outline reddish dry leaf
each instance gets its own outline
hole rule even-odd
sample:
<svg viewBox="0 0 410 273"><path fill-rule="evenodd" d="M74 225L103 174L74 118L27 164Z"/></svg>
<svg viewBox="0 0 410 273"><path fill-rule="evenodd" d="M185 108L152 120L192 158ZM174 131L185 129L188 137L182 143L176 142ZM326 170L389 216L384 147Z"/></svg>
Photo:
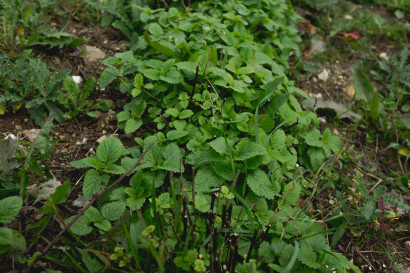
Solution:
<svg viewBox="0 0 410 273"><path fill-rule="evenodd" d="M355 40L358 40L360 38L360 34L356 31L352 32L339 32L339 34L341 34L346 38L351 38Z"/></svg>

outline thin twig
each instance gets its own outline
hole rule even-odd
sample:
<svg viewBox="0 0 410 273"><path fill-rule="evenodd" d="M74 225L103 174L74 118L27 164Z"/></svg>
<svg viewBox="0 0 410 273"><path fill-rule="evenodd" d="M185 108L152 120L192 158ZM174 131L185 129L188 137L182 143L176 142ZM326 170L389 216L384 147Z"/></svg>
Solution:
<svg viewBox="0 0 410 273"><path fill-rule="evenodd" d="M113 183L110 185L99 194L95 194L90 202L68 223L60 232L44 249L30 264L23 272L24 273L29 272L41 257L45 255L50 248L59 241L59 240L66 231L85 213L89 207L103 195L119 184L127 175L131 173L134 169L140 165L142 160L149 150L156 144L158 140L156 140L144 151L138 160L135 165Z"/></svg>

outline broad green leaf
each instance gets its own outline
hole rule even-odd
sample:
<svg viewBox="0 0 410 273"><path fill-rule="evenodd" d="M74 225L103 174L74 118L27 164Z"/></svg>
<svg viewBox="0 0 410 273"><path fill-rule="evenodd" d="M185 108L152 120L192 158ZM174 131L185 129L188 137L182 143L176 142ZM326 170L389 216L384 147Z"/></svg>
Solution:
<svg viewBox="0 0 410 273"><path fill-rule="evenodd" d="M285 132L281 129L279 129L275 131L271 138L272 147L275 149L277 149L279 151L285 148L286 140L286 136Z"/></svg>
<svg viewBox="0 0 410 273"><path fill-rule="evenodd" d="M141 88L143 85L143 76L139 73L137 73L134 78L134 86L137 88Z"/></svg>
<svg viewBox="0 0 410 273"><path fill-rule="evenodd" d="M94 225L99 228L100 232L105 232L111 229L112 226L110 221L104 219L100 222L95 222Z"/></svg>
<svg viewBox="0 0 410 273"><path fill-rule="evenodd" d="M70 229L73 233L77 235L82 236L86 235L92 232L93 228L90 225L91 223L89 219L84 215L83 215L79 217L79 219L75 222L74 222ZM73 216L65 220L66 223L68 223L75 217Z"/></svg>
<svg viewBox="0 0 410 273"><path fill-rule="evenodd" d="M193 111L188 109L184 110L180 113L180 114L179 118L181 119L185 119L193 115Z"/></svg>
<svg viewBox="0 0 410 273"><path fill-rule="evenodd" d="M81 160L82 163L86 165L86 167L92 167L98 170L103 170L106 166L107 165L96 158L94 157L86 157ZM79 166L78 164L77 166Z"/></svg>
<svg viewBox="0 0 410 273"><path fill-rule="evenodd" d="M18 214L21 208L23 203L21 198L17 196L11 196L0 200L0 223L9 223L13 221L14 219Z"/></svg>
<svg viewBox="0 0 410 273"><path fill-rule="evenodd" d="M83 193L86 200L91 200L92 196L102 190L102 179L97 171L93 169L87 171L86 175L84 176L83 187Z"/></svg>
<svg viewBox="0 0 410 273"><path fill-rule="evenodd" d="M253 157L261 155L265 155L267 153L265 148L259 144L252 142L241 142L236 148L236 154L234 158L236 161L240 161L249 159Z"/></svg>
<svg viewBox="0 0 410 273"><path fill-rule="evenodd" d="M283 193L283 204L295 205L297 202L300 196L301 192L301 188L300 184L296 181L292 181L285 185Z"/></svg>
<svg viewBox="0 0 410 273"><path fill-rule="evenodd" d="M374 91L373 87L372 85L367 78L365 74L360 68L356 66L352 66L351 69L354 82L353 84L355 91L355 98L360 99L366 101L370 104Z"/></svg>
<svg viewBox="0 0 410 273"><path fill-rule="evenodd" d="M161 71L156 69L146 69L141 71L145 77L155 81L158 80L159 80L160 74L161 76Z"/></svg>
<svg viewBox="0 0 410 273"><path fill-rule="evenodd" d="M148 33L143 33L144 39L147 43L148 44L159 52L165 55L165 56L172 57L174 56L174 51L170 48L156 41L152 41L150 35L149 37Z"/></svg>
<svg viewBox="0 0 410 273"><path fill-rule="evenodd" d="M232 149L232 147L234 143L235 142L229 139L226 139L226 142L224 137L219 137L214 140L210 142L209 143L209 144L214 150L220 154L227 154L229 153L229 149ZM229 146L229 147L226 145L227 143Z"/></svg>
<svg viewBox="0 0 410 273"><path fill-rule="evenodd" d="M323 149L317 148L309 148L307 154L308 154L310 163L314 170L318 170L320 167L325 161L325 155Z"/></svg>
<svg viewBox="0 0 410 273"><path fill-rule="evenodd" d="M180 159L182 156L177 144L173 142L173 143L168 144L163 150L163 156L165 160L162 167L161 168L165 169L165 170L177 173L181 172L180 171ZM182 164L182 171L184 171L184 167Z"/></svg>
<svg viewBox="0 0 410 273"><path fill-rule="evenodd" d="M103 220L102 216L99 210L93 206L90 206L84 214L91 222L99 222Z"/></svg>
<svg viewBox="0 0 410 273"><path fill-rule="evenodd" d="M117 174L124 174L126 171L123 167L115 164L108 164L104 170L104 172L108 173Z"/></svg>
<svg viewBox="0 0 410 273"><path fill-rule="evenodd" d="M178 109L174 108L168 108L165 112L165 113L170 115L174 117L176 117L180 114L179 113Z"/></svg>
<svg viewBox="0 0 410 273"><path fill-rule="evenodd" d="M189 134L187 131L179 130L172 130L168 132L167 135L168 140L175 140L183 137Z"/></svg>
<svg viewBox="0 0 410 273"><path fill-rule="evenodd" d="M151 23L148 27L149 32L153 35L155 36L159 36L163 35L163 30L161 26L157 23L153 22L155 23Z"/></svg>
<svg viewBox="0 0 410 273"><path fill-rule="evenodd" d="M319 139L321 139L321 135L319 131L320 130L314 129L312 130L306 134L305 139L306 143L310 146L319 147L323 147L323 142Z"/></svg>
<svg viewBox="0 0 410 273"><path fill-rule="evenodd" d="M226 160L217 160L212 163L212 166L215 172L220 176L226 180L231 181L235 178L235 173L233 169L232 171L232 166L230 161L225 159Z"/></svg>
<svg viewBox="0 0 410 273"><path fill-rule="evenodd" d="M127 135L128 134L132 133L136 131L141 127L143 123L142 120L137 120L130 118L132 119L128 119L125 124L124 131Z"/></svg>
<svg viewBox="0 0 410 273"><path fill-rule="evenodd" d="M111 221L115 221L119 219L125 211L125 203L119 201L115 201L104 205L101 209L102 216L107 219Z"/></svg>
<svg viewBox="0 0 410 273"><path fill-rule="evenodd" d="M210 208L211 199L209 195L199 194L201 193L196 193L195 196L195 208L199 211L203 213L205 213L209 212Z"/></svg>
<svg viewBox="0 0 410 273"><path fill-rule="evenodd" d="M13 243L13 234L12 229L11 229L4 227L0 227L0 245L9 245Z"/></svg>
<svg viewBox="0 0 410 273"><path fill-rule="evenodd" d="M187 62L180 62L175 64L176 67L181 70L187 70L187 71L195 73L197 65L195 62L189 61Z"/></svg>
<svg viewBox="0 0 410 273"><path fill-rule="evenodd" d="M254 193L259 196L268 199L274 199L275 195L275 192L271 189L272 183L265 172L261 170L257 170L252 173L247 175L246 178L246 182L247 184Z"/></svg>
<svg viewBox="0 0 410 273"><path fill-rule="evenodd" d="M213 188L221 186L223 184L223 180L217 176L211 166L207 165L200 168L197 172L195 178L195 191L198 192L207 192Z"/></svg>
<svg viewBox="0 0 410 273"><path fill-rule="evenodd" d="M107 71L109 70L105 69L101 74L99 81L100 83L100 89L104 89L111 83L116 79L116 75L113 74Z"/></svg>
<svg viewBox="0 0 410 273"><path fill-rule="evenodd" d="M102 141L98 147L96 151L97 158L104 162L111 163L113 163L117 161L121 155L124 148L121 142L118 138L112 137L108 137Z"/></svg>

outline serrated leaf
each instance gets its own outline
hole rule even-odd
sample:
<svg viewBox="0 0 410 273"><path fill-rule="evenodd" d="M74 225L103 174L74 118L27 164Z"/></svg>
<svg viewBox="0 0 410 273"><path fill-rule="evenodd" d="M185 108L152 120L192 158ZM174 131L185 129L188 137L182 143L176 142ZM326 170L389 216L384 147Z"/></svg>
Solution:
<svg viewBox="0 0 410 273"><path fill-rule="evenodd" d="M108 137L102 141L98 147L96 151L97 158L104 162L111 163L113 163L117 161L121 155L124 148L121 142L118 138L112 137Z"/></svg>
<svg viewBox="0 0 410 273"><path fill-rule="evenodd" d="M240 161L249 159L257 156L264 155L267 153L265 148L259 144L252 142L241 142L236 148L236 154L234 158L236 161Z"/></svg>
<svg viewBox="0 0 410 273"><path fill-rule="evenodd" d="M106 166L106 164L105 164L96 158L94 157L85 157L80 161L88 167L92 167L98 170L103 170Z"/></svg>
<svg viewBox="0 0 410 273"><path fill-rule="evenodd" d="M314 129L312 130L306 134L305 138L305 142L310 146L319 147L323 147L323 142L319 139L321 139L321 135L319 131L320 130Z"/></svg>
<svg viewBox="0 0 410 273"><path fill-rule="evenodd" d="M232 169L232 166L229 160L218 160L213 162L212 166L215 172L220 176L225 179L229 181L232 181L235 177L235 173Z"/></svg>
<svg viewBox="0 0 410 273"><path fill-rule="evenodd" d="M252 173L247 175L246 178L246 183L255 194L261 197L264 197L268 199L274 199L275 194L273 190L271 188L271 184L272 184L270 180L265 172L261 170L257 170Z"/></svg>
<svg viewBox="0 0 410 273"><path fill-rule="evenodd" d="M108 173L117 174L123 174L127 171L124 168L118 165L114 164L108 164L104 170L104 172Z"/></svg>
<svg viewBox="0 0 410 273"><path fill-rule="evenodd" d="M130 112L128 111L122 111L118 113L116 117L117 121L120 122L128 120L130 117Z"/></svg>
<svg viewBox="0 0 410 273"><path fill-rule="evenodd" d="M316 148L310 148L307 153L309 157L310 162L314 170L318 170L320 167L325 161L325 155L322 149Z"/></svg>
<svg viewBox="0 0 410 273"><path fill-rule="evenodd" d="M84 196L87 200L91 200L92 196L102 190L102 180L97 170L91 169L93 170L88 170L85 176L84 175L83 188L83 192Z"/></svg>
<svg viewBox="0 0 410 273"><path fill-rule="evenodd" d="M163 156L165 160L162 167L161 168L165 169L165 170L177 173L181 172L180 171L180 159L182 156L177 144L173 142L173 143L168 144L163 150ZM182 164L182 171L184 171L184 167Z"/></svg>
<svg viewBox="0 0 410 273"><path fill-rule="evenodd" d="M375 211L375 203L373 201L369 200L363 207L361 210L361 213L363 216L367 221L371 220L373 215Z"/></svg>
<svg viewBox="0 0 410 273"><path fill-rule="evenodd" d="M235 142L229 139L226 139L226 142L224 137L219 137L214 140L210 142L209 143L209 144L214 150L220 154L227 154L229 153L229 149L231 149L234 143ZM228 146L226 144L227 142Z"/></svg>
<svg viewBox="0 0 410 273"><path fill-rule="evenodd" d="M23 203L21 198L17 196L11 196L0 200L0 223L9 223L13 221L14 219L18 214L21 208Z"/></svg>
<svg viewBox="0 0 410 273"><path fill-rule="evenodd" d="M93 228L90 225L91 223L89 219L84 215L81 215L78 220L75 222L73 224L70 228L71 231L77 235L82 236L86 235L92 232ZM71 219L75 216L68 218L65 222L67 223L71 221Z"/></svg>
<svg viewBox="0 0 410 273"><path fill-rule="evenodd" d="M155 36L159 36L163 35L163 30L161 26L157 23L153 22L155 23L151 23L148 27L148 30L151 34Z"/></svg>
<svg viewBox="0 0 410 273"><path fill-rule="evenodd" d="M95 222L94 224L98 229L99 227L100 233L101 231L105 232L111 229L112 226L110 221L103 219L105 220L103 220L99 222Z"/></svg>
<svg viewBox="0 0 410 273"><path fill-rule="evenodd" d="M99 210L96 208L92 206L90 206L84 214L91 222L99 222L103 220L102 216Z"/></svg>
<svg viewBox="0 0 410 273"><path fill-rule="evenodd" d="M274 250L271 246L267 241L264 241L259 245L258 252L259 257L263 256L263 262L268 263L274 262L276 256Z"/></svg>
<svg viewBox="0 0 410 273"><path fill-rule="evenodd" d="M317 261L317 256L316 252L311 249L307 247L303 247L303 246L299 249L298 260L300 261L304 264L312 268L318 268L321 266Z"/></svg>
<svg viewBox="0 0 410 273"><path fill-rule="evenodd" d="M196 70L197 64L195 62L189 61L187 62L180 62L175 64L176 67L181 70L186 70L191 72L195 72Z"/></svg>
<svg viewBox="0 0 410 273"><path fill-rule="evenodd" d="M195 195L195 208L199 211L203 213L209 212L210 208L211 199L209 195L206 195L198 193L196 194Z"/></svg>
<svg viewBox="0 0 410 273"><path fill-rule="evenodd" d="M160 74L161 76L161 71L156 69L146 69L141 71L145 77L155 81L158 80L159 80Z"/></svg>
<svg viewBox="0 0 410 273"><path fill-rule="evenodd" d="M285 132L281 129L279 129L275 131L271 137L271 141L272 145L273 148L278 150L279 151L285 147L286 141L286 136Z"/></svg>
<svg viewBox="0 0 410 273"><path fill-rule="evenodd" d="M174 117L176 117L180 114L179 113L178 109L174 108L168 108L165 112L165 113L170 115Z"/></svg>
<svg viewBox="0 0 410 273"><path fill-rule="evenodd" d="M119 219L125 211L125 203L119 201L115 201L104 205L101 209L102 216L107 219L111 221L115 221Z"/></svg>
<svg viewBox="0 0 410 273"><path fill-rule="evenodd" d="M195 191L198 192L207 192L212 188L221 186L223 184L223 180L217 176L211 166L207 165L200 168L196 174L195 179Z"/></svg>
<svg viewBox="0 0 410 273"><path fill-rule="evenodd" d="M301 187L300 185L296 180L285 185L283 193L283 204L294 205L296 204L300 196L301 192Z"/></svg>
<svg viewBox="0 0 410 273"><path fill-rule="evenodd" d="M193 111L192 110L186 109L187 110L183 110L180 114L179 118L184 119L185 119L193 115Z"/></svg>
<svg viewBox="0 0 410 273"><path fill-rule="evenodd" d="M354 88L356 92L355 93L355 98L360 99L366 101L367 101L369 104L371 100L374 92L374 89L372 85L367 78L366 74L358 67L356 66L352 66L351 69L354 82L353 83Z"/></svg>
<svg viewBox="0 0 410 273"><path fill-rule="evenodd" d="M172 130L167 133L167 139L173 141L171 140L175 140L183 137L189 134L187 131L179 130Z"/></svg>
<svg viewBox="0 0 410 273"><path fill-rule="evenodd" d="M141 88L143 85L143 76L139 73L137 73L134 78L134 83L133 81L135 88Z"/></svg>
<svg viewBox="0 0 410 273"><path fill-rule="evenodd" d="M141 127L143 123L142 120L138 120L138 121L134 119L128 119L125 124L124 131L127 135L128 134L132 133L136 131Z"/></svg>
<svg viewBox="0 0 410 273"><path fill-rule="evenodd" d="M111 83L116 79L116 75L113 74L107 71L109 70L106 69L101 73L99 81L100 83L100 89L104 89Z"/></svg>

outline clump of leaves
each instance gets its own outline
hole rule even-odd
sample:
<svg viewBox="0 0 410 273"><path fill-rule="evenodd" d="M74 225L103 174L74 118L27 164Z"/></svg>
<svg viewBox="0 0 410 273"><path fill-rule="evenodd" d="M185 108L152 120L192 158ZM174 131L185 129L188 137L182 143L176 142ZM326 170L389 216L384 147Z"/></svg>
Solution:
<svg viewBox="0 0 410 273"><path fill-rule="evenodd" d="M96 115L94 110L108 111L109 109L113 107L113 102L107 99L103 99L97 102L95 102L89 98L91 93L95 86L95 80L91 77L87 79L83 87L79 84L74 81L72 77L67 76L64 81L62 87L67 93L67 100L61 99L59 100L64 104L65 108L70 109L68 113L69 116L75 116L80 113L85 113L93 118Z"/></svg>
<svg viewBox="0 0 410 273"><path fill-rule="evenodd" d="M30 51L25 51L14 61L10 59L4 54L0 55L1 68L0 71L0 87L4 93L0 97L0 114L4 114L7 106L11 107L13 111L17 111L23 104L32 118L38 125L43 125L49 113L53 113L57 122L62 122L64 119L63 107L59 101L62 94L58 91L69 71L65 70L57 72L52 72L47 69L46 64L39 59L32 58Z"/></svg>
<svg viewBox="0 0 410 273"><path fill-rule="evenodd" d="M0 34L0 48L10 51L19 51L30 46L37 45L45 45L51 47L56 47L77 46L83 43L84 41L67 33L53 29L49 23L53 14L62 13L57 3L53 2L38 0L31 1L23 0L5 0L0 3L0 12L2 19L2 31Z"/></svg>

